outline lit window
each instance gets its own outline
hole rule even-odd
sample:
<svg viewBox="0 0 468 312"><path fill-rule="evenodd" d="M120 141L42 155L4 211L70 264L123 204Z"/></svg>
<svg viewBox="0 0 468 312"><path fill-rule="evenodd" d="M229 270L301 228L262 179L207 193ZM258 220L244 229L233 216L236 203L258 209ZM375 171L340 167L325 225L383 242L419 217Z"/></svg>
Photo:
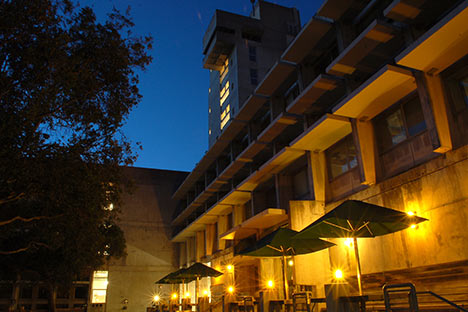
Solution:
<svg viewBox="0 0 468 312"><path fill-rule="evenodd" d="M93 275L92 288L92 303L105 303L106 301L106 296L108 281L108 271L94 271Z"/></svg>
<svg viewBox="0 0 468 312"><path fill-rule="evenodd" d="M220 93L220 106L222 106L224 102L227 98L229 95L229 81L227 81L222 89Z"/></svg>
<svg viewBox="0 0 468 312"><path fill-rule="evenodd" d="M209 113L211 113L211 108L209 106Z"/></svg>
<svg viewBox="0 0 468 312"><path fill-rule="evenodd" d="M229 61L227 58L223 66L223 67L220 72L220 83L222 83L222 82L228 73L229 71Z"/></svg>
<svg viewBox="0 0 468 312"><path fill-rule="evenodd" d="M209 135L211 135L211 129L209 129Z"/></svg>
<svg viewBox="0 0 468 312"><path fill-rule="evenodd" d="M227 105L227 106L223 111L220 116L221 122L220 126L221 130L222 130L230 119L231 114L230 109L230 105Z"/></svg>
<svg viewBox="0 0 468 312"><path fill-rule="evenodd" d="M211 88L209 88L209 93L211 93Z"/></svg>

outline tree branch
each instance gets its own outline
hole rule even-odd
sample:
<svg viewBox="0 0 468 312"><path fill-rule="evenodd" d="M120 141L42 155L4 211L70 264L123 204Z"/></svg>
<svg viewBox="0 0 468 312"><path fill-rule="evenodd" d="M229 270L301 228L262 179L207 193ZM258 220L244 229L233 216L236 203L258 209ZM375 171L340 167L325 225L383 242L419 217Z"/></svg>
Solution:
<svg viewBox="0 0 468 312"><path fill-rule="evenodd" d="M31 222L32 221L36 220L49 219L61 216L63 215L58 215L56 216L51 217L49 216L37 216L28 218L20 217L22 216L17 216L11 219L3 221L0 221L0 226L3 226L11 223L15 221Z"/></svg>
<svg viewBox="0 0 468 312"><path fill-rule="evenodd" d="M38 242L31 242L25 247L10 251L0 251L0 255L8 255L15 254L26 251L31 248L39 246L49 248L51 247L46 244Z"/></svg>
<svg viewBox="0 0 468 312"><path fill-rule="evenodd" d="M20 194L8 196L6 199L0 199L0 205L10 202L18 200L24 197L25 193L18 193Z"/></svg>

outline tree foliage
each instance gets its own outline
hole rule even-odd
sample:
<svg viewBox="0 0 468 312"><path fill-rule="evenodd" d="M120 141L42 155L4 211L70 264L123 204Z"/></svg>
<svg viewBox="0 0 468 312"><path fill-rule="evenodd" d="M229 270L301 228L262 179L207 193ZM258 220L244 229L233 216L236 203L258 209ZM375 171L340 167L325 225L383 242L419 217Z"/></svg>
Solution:
<svg viewBox="0 0 468 312"><path fill-rule="evenodd" d="M130 111L140 100L137 71L142 70L152 61L147 51L151 48L152 37L140 37L132 34L133 23L128 16L114 10L104 22L99 22L90 7L76 7L69 0L0 0L0 255L1 264L13 270L28 270L53 283L69 281L85 270L95 268L102 264L106 256L122 256L124 243L122 232L115 223L121 194L126 183L119 166L131 164L136 159L131 145L121 132L121 128ZM115 209L107 209L112 203Z"/></svg>

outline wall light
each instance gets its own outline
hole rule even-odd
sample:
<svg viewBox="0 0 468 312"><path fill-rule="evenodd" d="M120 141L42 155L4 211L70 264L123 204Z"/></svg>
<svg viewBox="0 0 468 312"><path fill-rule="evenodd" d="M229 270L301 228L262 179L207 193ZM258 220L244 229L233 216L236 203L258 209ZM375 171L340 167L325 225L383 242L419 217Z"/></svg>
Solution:
<svg viewBox="0 0 468 312"><path fill-rule="evenodd" d="M291 268L294 264L294 261L292 259L288 261L288 264Z"/></svg>
<svg viewBox="0 0 468 312"><path fill-rule="evenodd" d="M346 238L344 241L344 243L346 246L350 248L353 247L353 239L351 238Z"/></svg>
<svg viewBox="0 0 468 312"><path fill-rule="evenodd" d="M230 264L229 265L228 264L226 268L228 272L232 272L234 270L234 266Z"/></svg>
<svg viewBox="0 0 468 312"><path fill-rule="evenodd" d="M153 299L155 302L159 302L160 298L160 296L159 295L155 295L153 298Z"/></svg>
<svg viewBox="0 0 468 312"><path fill-rule="evenodd" d="M407 212L408 216L414 216L415 214L415 212L413 211L409 211Z"/></svg>
<svg viewBox="0 0 468 312"><path fill-rule="evenodd" d="M171 297L173 299L177 299L178 296L177 293L173 293Z"/></svg>
<svg viewBox="0 0 468 312"><path fill-rule="evenodd" d="M190 293L188 291L186 294L185 292L185 297L188 298L190 297Z"/></svg>
<svg viewBox="0 0 468 312"><path fill-rule="evenodd" d="M334 275L335 279L343 279L344 275L343 277L343 271L341 269L337 269L336 271L335 269Z"/></svg>
<svg viewBox="0 0 468 312"><path fill-rule="evenodd" d="M273 280L268 280L267 283L267 287L271 289L274 288L274 284Z"/></svg>
<svg viewBox="0 0 468 312"><path fill-rule="evenodd" d="M229 286L228 289L227 289L230 294L234 293L234 287L233 286Z"/></svg>
<svg viewBox="0 0 468 312"><path fill-rule="evenodd" d="M208 290L204 290L203 293L203 294L205 297L209 295L209 294Z"/></svg>

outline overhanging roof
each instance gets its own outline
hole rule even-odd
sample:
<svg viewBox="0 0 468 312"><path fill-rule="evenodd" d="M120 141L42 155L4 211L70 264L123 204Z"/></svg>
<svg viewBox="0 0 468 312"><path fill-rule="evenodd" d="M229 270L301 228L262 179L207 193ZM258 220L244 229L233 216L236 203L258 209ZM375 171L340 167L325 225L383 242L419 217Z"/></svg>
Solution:
<svg viewBox="0 0 468 312"><path fill-rule="evenodd" d="M255 94L251 94L247 99L242 106L239 111L234 117L236 120L245 121L249 121L263 104L265 104L268 99L268 97L260 95Z"/></svg>
<svg viewBox="0 0 468 312"><path fill-rule="evenodd" d="M291 147L296 149L312 151L316 152L325 150L332 145L350 133L351 133L351 124L349 119L341 116L327 114L307 129L304 133L291 143Z"/></svg>
<svg viewBox="0 0 468 312"><path fill-rule="evenodd" d="M400 22L406 22L415 18L421 13L421 9L418 7L418 1L411 1L410 2L403 0L395 0L384 10L383 14L384 16ZM425 1L419 1L420 3Z"/></svg>
<svg viewBox="0 0 468 312"><path fill-rule="evenodd" d="M328 91L334 90L337 87L338 81L334 78L328 75L321 74L305 88L301 94L286 108L287 112L295 114L301 114L305 112L309 106L319 99L322 95Z"/></svg>
<svg viewBox="0 0 468 312"><path fill-rule="evenodd" d="M327 0L327 1L323 3L321 7L317 10L317 15L329 18L333 20L337 20L357 1L353 0Z"/></svg>
<svg viewBox="0 0 468 312"><path fill-rule="evenodd" d="M262 230L263 230L286 221L288 219L288 215L284 209L273 208L269 208L264 210L252 217L246 220L237 226L226 232L220 235L220 239L228 239L228 240L245 238Z"/></svg>
<svg viewBox="0 0 468 312"><path fill-rule="evenodd" d="M269 178L283 169L295 160L303 155L304 151L288 147L285 147L272 158L265 163L256 171L239 184L237 188L238 190L247 191L252 191L260 184Z"/></svg>
<svg viewBox="0 0 468 312"><path fill-rule="evenodd" d="M302 29L280 58L283 60L295 63L300 63L310 52L332 27L333 25L332 23L316 17L312 17L309 21Z"/></svg>
<svg viewBox="0 0 468 312"><path fill-rule="evenodd" d="M280 60L276 63L273 66L256 88L255 93L264 95L271 96L284 81L296 68L294 64L286 62Z"/></svg>
<svg viewBox="0 0 468 312"><path fill-rule="evenodd" d="M411 71L403 68L391 65L386 65L334 107L332 113L342 116L363 119L371 119L388 107L411 92L416 89L415 79Z"/></svg>
<svg viewBox="0 0 468 312"><path fill-rule="evenodd" d="M379 20L375 20L351 43L340 54L326 69L326 73L342 76L346 74L351 74L355 71L358 64L373 50L380 44L384 43L392 39L397 31L395 28L388 24Z"/></svg>
<svg viewBox="0 0 468 312"><path fill-rule="evenodd" d="M258 135L257 140L261 142L270 142L286 128L290 125L296 124L298 117L287 113L283 112L271 122L269 126L268 126Z"/></svg>
<svg viewBox="0 0 468 312"><path fill-rule="evenodd" d="M395 58L397 64L405 66L434 74L439 73L468 53L468 0L463 2L406 49L401 54Z"/></svg>

